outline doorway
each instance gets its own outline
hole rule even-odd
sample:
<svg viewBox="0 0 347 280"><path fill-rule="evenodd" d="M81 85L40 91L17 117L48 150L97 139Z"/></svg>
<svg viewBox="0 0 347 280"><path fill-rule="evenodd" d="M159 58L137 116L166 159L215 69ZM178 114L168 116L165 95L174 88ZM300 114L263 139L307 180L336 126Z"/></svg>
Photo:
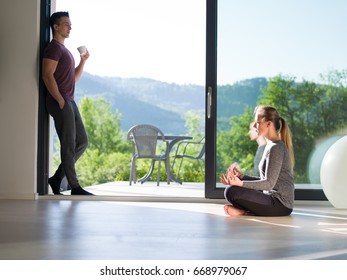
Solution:
<svg viewBox="0 0 347 280"><path fill-rule="evenodd" d="M108 116L116 118L113 131L120 130L116 137L125 143L124 135L131 126L140 123L150 123L159 127L166 135L194 135L195 140L203 137L205 131L204 116L205 105L204 94L205 20L205 4L198 0L190 1L140 1L136 0L126 1L114 1L104 0L86 5L84 1L74 1L58 0L52 2L51 10L68 10L72 24L71 36L66 41L66 47L73 53L75 61L79 61L78 46L86 45L91 55L86 65L81 79L76 85L76 100L81 103L87 97L106 106ZM100 181L101 176L109 180L124 181L128 179L129 168L121 165L128 165L130 160L121 155L127 149L120 144L115 153L108 151L104 152L105 157L100 162L116 161L118 165L116 170L105 165L106 174L100 174L90 178L84 172L88 167L81 158L78 163L84 167L80 170L81 179L87 180L83 186L104 183ZM48 190L44 185L59 159L57 141L54 129L51 129L51 156L48 164L50 168L45 173L46 179L41 184L40 194L45 194ZM98 110L98 116L105 117L105 110ZM92 157L84 161L91 163L96 162ZM100 165L92 167L90 163L91 168L102 170ZM204 180L203 175L199 175L201 185ZM93 137L90 132L90 141L94 141ZM86 156L93 156L92 151ZM81 6L85 7L81 14ZM96 145L91 144L90 150Z"/></svg>

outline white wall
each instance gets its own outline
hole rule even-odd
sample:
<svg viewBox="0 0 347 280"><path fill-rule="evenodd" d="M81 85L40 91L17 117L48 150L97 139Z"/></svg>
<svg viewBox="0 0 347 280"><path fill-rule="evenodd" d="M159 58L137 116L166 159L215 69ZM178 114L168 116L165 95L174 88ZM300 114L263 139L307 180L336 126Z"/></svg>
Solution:
<svg viewBox="0 0 347 280"><path fill-rule="evenodd" d="M1 14L0 21L0 118L0 199L35 199L37 195L36 178L37 146L38 100L39 46L40 14L40 0L0 0L0 7Z"/></svg>

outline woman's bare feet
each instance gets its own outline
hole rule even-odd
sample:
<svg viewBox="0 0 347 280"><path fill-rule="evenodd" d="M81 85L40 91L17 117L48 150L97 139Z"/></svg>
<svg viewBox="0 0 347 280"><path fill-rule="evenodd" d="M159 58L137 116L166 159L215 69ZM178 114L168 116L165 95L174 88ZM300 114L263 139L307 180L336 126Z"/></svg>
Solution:
<svg viewBox="0 0 347 280"><path fill-rule="evenodd" d="M231 205L224 205L224 210L226 215L234 217L241 216L246 214L246 211L244 210L238 209L234 207Z"/></svg>

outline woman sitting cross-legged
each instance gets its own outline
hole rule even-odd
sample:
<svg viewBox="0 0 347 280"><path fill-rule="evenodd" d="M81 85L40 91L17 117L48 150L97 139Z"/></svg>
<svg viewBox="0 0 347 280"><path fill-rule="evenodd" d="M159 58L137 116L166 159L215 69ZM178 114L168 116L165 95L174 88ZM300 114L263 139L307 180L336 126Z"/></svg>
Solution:
<svg viewBox="0 0 347 280"><path fill-rule="evenodd" d="M250 215L263 216L286 216L291 214L294 202L294 188L293 173L294 159L291 136L289 128L286 122L279 114L275 107L269 106L258 106L255 110L255 127L258 131L258 135L266 138L266 146L261 160L259 164L260 177L253 177L242 174L236 164L231 164L227 171L220 179L223 184L228 185L225 190L225 198L231 204L224 206L225 213L230 216Z"/></svg>

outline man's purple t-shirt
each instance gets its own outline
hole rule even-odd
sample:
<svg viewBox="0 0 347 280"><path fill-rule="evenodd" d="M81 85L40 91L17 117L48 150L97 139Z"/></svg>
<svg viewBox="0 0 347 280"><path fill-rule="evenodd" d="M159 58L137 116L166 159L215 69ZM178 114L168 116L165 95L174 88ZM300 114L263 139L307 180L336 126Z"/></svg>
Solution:
<svg viewBox="0 0 347 280"><path fill-rule="evenodd" d="M46 48L44 52L43 58L51 59L57 61L58 61L58 65L54 74L59 90L64 99L74 100L75 78L75 62L73 57L69 50L62 44L53 39Z"/></svg>

